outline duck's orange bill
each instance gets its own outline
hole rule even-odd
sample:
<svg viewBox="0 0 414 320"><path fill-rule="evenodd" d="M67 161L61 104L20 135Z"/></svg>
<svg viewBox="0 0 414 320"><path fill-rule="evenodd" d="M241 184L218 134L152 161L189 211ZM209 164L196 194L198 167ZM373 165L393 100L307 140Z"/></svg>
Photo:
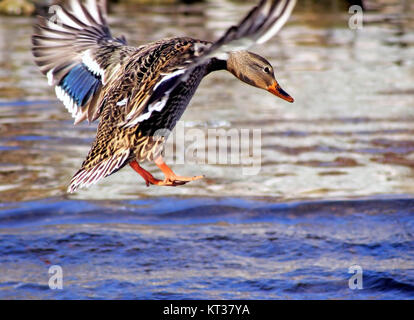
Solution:
<svg viewBox="0 0 414 320"><path fill-rule="evenodd" d="M284 100L289 101L287 102L293 103L294 101L294 99L286 92L281 88L279 84L275 81L273 85L269 86L267 89L268 91Z"/></svg>

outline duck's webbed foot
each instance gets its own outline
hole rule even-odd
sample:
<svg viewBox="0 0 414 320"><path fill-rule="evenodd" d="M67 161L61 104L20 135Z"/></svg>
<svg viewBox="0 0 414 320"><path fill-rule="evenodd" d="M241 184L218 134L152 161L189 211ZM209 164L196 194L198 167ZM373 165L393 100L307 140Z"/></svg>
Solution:
<svg viewBox="0 0 414 320"><path fill-rule="evenodd" d="M186 184L193 181L199 180L204 178L204 176L192 176L194 177L177 176L165 163L162 157L160 157L155 160L156 165L161 169L165 176L165 179L161 185L170 186L177 186Z"/></svg>
<svg viewBox="0 0 414 320"><path fill-rule="evenodd" d="M184 185L192 181L194 181L199 180L204 178L204 176L199 176L189 177L177 176L176 175L172 176L166 177L166 179L160 183L156 184L158 185L165 186L177 186Z"/></svg>
<svg viewBox="0 0 414 320"><path fill-rule="evenodd" d="M152 174L147 171L140 166L137 161L131 161L130 165L145 181L147 186L153 185L164 186L173 186L171 187L180 186L186 184L189 182L198 180L204 178L204 176L200 176L188 177L178 176L166 165L161 157L155 160L156 165L162 170L165 176L165 180L159 180L153 177Z"/></svg>

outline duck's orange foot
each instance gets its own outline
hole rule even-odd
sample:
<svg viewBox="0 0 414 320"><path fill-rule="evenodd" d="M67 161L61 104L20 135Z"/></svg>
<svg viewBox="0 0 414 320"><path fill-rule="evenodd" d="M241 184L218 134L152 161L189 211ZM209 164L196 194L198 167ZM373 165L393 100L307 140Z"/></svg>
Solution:
<svg viewBox="0 0 414 320"><path fill-rule="evenodd" d="M177 176L173 175L174 176L167 176L165 180L155 184L162 186L177 186L184 185L190 182L202 179L204 178L204 176L200 176L188 177Z"/></svg>
<svg viewBox="0 0 414 320"><path fill-rule="evenodd" d="M140 166L137 161L131 161L130 166L139 174L140 174L145 181L147 186L153 185L162 186L170 186L172 187L184 185L189 182L199 180L204 178L204 176L185 177L181 176L178 176L161 160L156 161L156 163L165 174L165 180L159 180L153 177L152 174L147 171Z"/></svg>

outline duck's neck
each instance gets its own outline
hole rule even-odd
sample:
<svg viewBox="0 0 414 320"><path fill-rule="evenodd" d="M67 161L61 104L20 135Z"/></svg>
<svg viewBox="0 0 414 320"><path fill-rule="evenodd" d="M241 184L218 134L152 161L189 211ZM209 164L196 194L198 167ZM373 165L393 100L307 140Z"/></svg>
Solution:
<svg viewBox="0 0 414 320"><path fill-rule="evenodd" d="M221 60L216 58L212 58L214 59L211 59L207 66L206 72L206 76L207 75L212 72L222 70L228 70L227 65L227 61L225 60Z"/></svg>

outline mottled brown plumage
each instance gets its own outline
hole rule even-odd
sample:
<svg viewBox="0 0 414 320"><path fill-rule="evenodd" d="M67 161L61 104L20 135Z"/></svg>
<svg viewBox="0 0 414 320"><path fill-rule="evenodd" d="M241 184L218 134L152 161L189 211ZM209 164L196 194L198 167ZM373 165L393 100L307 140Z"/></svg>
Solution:
<svg viewBox="0 0 414 320"><path fill-rule="evenodd" d="M279 30L291 13L296 0L262 0L237 27L231 28L215 43L184 37L165 39L138 47L128 46L124 38L113 38L106 22L105 3L91 0L85 4L75 0L71 7L60 10L57 14L59 25L40 17L33 38L33 55L42 72L47 75L50 85L55 86L56 94L75 118L75 124L85 120L92 122L101 117L95 141L80 169L72 179L69 191L73 193L77 188L88 186L117 171L129 163L149 184L176 186L199 178L177 177L162 161L161 148L182 115L203 78L212 71L227 70L246 83L269 91L292 103L292 98L281 89L274 77L273 68L264 58L244 50L252 44L264 42ZM162 181L156 179L149 173L140 167L139 163L147 160L155 162L167 177Z"/></svg>

